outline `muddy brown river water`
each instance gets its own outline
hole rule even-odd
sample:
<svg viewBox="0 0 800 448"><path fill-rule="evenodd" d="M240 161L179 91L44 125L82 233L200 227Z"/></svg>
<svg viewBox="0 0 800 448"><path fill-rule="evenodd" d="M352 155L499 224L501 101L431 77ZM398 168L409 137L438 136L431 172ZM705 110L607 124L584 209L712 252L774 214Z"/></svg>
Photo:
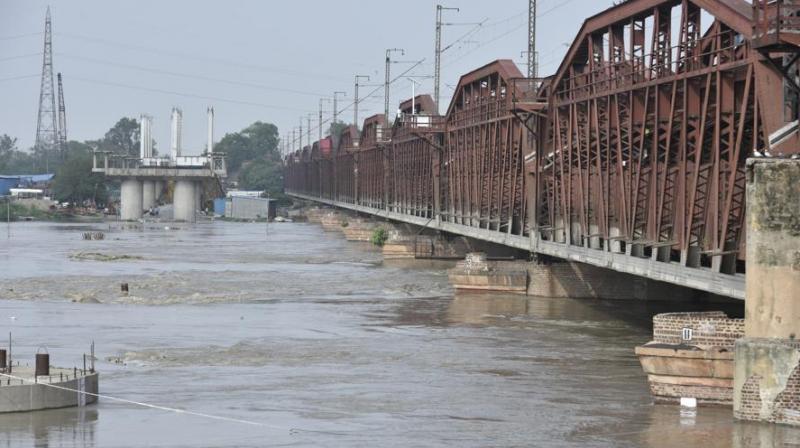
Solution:
<svg viewBox="0 0 800 448"><path fill-rule="evenodd" d="M215 222L192 226L154 225L123 229L120 224L75 225L40 223L12 223L10 239L0 239L0 334L13 333L15 358L30 363L39 347L47 348L54 366L78 366L91 341L96 341L101 394L206 415L173 412L105 399L89 407L0 416L0 446L186 447L190 446L475 447L749 447L800 446L800 429L734 422L729 409L705 408L689 411L673 406L653 405L632 347L650 339L650 319L657 312L686 309L688 305L534 298L498 295L454 294L447 283L446 264L383 262L380 253L368 246L351 243L312 224L290 223L265 225ZM105 241L83 241L83 231L106 231ZM120 293L120 283L129 283L129 295Z"/></svg>

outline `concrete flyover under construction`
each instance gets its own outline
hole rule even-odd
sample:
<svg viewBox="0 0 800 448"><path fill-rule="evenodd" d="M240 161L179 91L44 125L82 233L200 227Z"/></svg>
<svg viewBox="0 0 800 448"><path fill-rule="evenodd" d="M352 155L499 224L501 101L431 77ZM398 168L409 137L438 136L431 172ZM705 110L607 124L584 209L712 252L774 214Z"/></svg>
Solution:
<svg viewBox="0 0 800 448"><path fill-rule="evenodd" d="M795 423L800 400L790 393L799 381L797 335L800 330L798 306L781 291L800 292L798 187L800 163L800 85L796 83L800 53L800 2L793 0L629 0L586 19L555 74L544 78L525 78L511 60L497 60L462 76L444 116L425 106L427 95L404 103L394 121L380 114L346 129L327 151L317 142L287 156L285 163L285 189L294 197L409 226L416 234L432 231L510 247L546 264L559 259L605 269L601 277L622 274L748 301L744 338L736 340L736 373L733 403L739 418ZM753 404L759 396L773 399L770 412Z"/></svg>
<svg viewBox="0 0 800 448"><path fill-rule="evenodd" d="M204 183L209 182L218 182L227 176L224 154L213 152L214 136L213 132L214 114L213 108L208 108L208 140L206 152L199 156L181 156L181 144L182 110L173 107L171 118L171 149L169 157L154 157L153 142L151 131L151 118L146 115L141 115L140 130L140 157L131 157L117 156L109 152L94 152L93 172L104 173L106 176L121 179L120 219L129 221L141 219L144 212L154 207L162 196L168 183L172 183L173 216L175 221L194 222L203 202ZM98 165L98 155L103 158Z"/></svg>

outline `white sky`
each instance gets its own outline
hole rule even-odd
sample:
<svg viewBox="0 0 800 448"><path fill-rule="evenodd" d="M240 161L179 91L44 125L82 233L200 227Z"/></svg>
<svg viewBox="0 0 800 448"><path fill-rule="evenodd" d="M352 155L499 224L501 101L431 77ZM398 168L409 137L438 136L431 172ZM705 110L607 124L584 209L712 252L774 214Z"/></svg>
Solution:
<svg viewBox="0 0 800 448"><path fill-rule="evenodd" d="M63 74L69 140L97 139L122 116L138 117L141 112L154 116L153 134L159 148L167 148L170 107L181 106L184 112L184 153L199 153L205 144L205 110L208 105L215 106L217 140L227 132L237 131L257 120L275 123L283 136L310 113L315 130L319 96L331 96L334 91L347 91L347 97L340 100L340 109L351 104L354 74L368 74L374 82L383 83L385 48L405 48L404 60L426 60L411 73L420 76L433 75L435 0L268 1L264 0L140 0L129 2L102 0L0 0L0 132L19 138L20 148L28 148L35 142L45 10L49 3L53 18L54 71ZM527 0L451 0L443 5L460 8L460 12L445 12L446 21L461 23L486 22L480 28L466 24L444 27L443 42L445 46L470 31L476 31L444 53L442 67L442 110L446 109L458 76L501 57L517 61L523 74L526 70L520 53L527 48ZM612 0L539 0L540 75L552 74L585 18L612 5ZM399 80L391 87L391 110L411 94L411 81ZM360 119L383 110L383 89L360 106ZM423 78L417 93L432 93L432 80ZM410 66L406 64L394 64L391 71L396 75ZM341 120L352 121L352 109L341 113ZM361 87L362 96L375 87ZM331 103L324 104L328 117Z"/></svg>

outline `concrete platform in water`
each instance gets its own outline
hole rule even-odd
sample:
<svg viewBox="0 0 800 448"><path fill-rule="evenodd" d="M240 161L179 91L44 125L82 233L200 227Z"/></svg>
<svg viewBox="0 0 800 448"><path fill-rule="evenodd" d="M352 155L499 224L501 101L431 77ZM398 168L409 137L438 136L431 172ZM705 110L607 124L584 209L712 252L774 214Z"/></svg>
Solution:
<svg viewBox="0 0 800 448"><path fill-rule="evenodd" d="M29 367L14 366L12 372L8 373L4 370L0 372L0 413L19 412L80 406L96 403L99 389L99 374L95 371L75 369L49 368L49 375L34 376L35 370Z"/></svg>

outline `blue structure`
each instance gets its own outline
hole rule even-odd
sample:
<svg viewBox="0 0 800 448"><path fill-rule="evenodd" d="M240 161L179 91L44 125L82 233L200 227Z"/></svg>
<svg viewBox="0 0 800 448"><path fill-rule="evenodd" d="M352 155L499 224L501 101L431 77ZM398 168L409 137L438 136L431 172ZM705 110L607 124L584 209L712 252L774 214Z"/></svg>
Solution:
<svg viewBox="0 0 800 448"><path fill-rule="evenodd" d="M224 216L225 214L226 202L226 198L218 198L214 199L214 214L217 215Z"/></svg>
<svg viewBox="0 0 800 448"><path fill-rule="evenodd" d="M20 183L20 178L16 176L0 176L0 196L10 195L10 189L18 187Z"/></svg>
<svg viewBox="0 0 800 448"><path fill-rule="evenodd" d="M0 175L0 196L9 195L12 188L25 188L39 184L45 184L50 182L54 179L54 174L38 174L36 175Z"/></svg>
<svg viewBox="0 0 800 448"><path fill-rule="evenodd" d="M9 195L12 188L25 188L36 185L50 183L53 179L55 174L39 174L35 175L0 175L0 196Z"/></svg>

